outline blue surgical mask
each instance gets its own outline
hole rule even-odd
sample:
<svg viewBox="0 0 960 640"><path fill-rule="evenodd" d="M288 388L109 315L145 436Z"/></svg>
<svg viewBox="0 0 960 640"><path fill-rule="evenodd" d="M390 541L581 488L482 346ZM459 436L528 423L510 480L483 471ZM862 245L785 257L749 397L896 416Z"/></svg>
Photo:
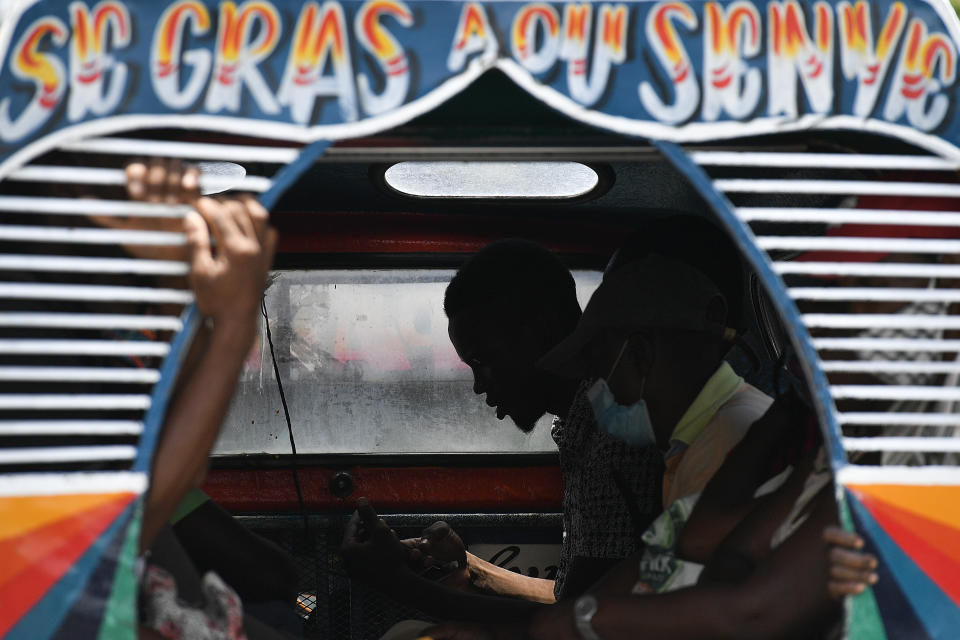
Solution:
<svg viewBox="0 0 960 640"><path fill-rule="evenodd" d="M585 392L590 402L599 428L634 446L644 446L654 444L656 440L646 403L642 398L632 405L624 406L617 403L605 379L600 378ZM608 378L613 374L627 346L626 340L607 377Z"/></svg>

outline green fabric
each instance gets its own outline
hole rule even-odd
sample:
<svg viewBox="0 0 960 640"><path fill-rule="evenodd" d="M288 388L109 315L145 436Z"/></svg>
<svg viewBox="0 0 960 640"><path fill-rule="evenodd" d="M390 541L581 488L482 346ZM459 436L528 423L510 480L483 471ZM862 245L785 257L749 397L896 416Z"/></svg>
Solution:
<svg viewBox="0 0 960 640"><path fill-rule="evenodd" d="M845 597L845 607L846 613L844 638L848 640L888 640L872 587L868 587L861 595ZM840 495L839 506L840 521L843 528L849 531L855 531L845 491Z"/></svg>
<svg viewBox="0 0 960 640"><path fill-rule="evenodd" d="M138 501L127 529L126 536L118 562L111 593L104 612L97 640L137 640L137 579L135 567L141 528L143 501L142 496Z"/></svg>
<svg viewBox="0 0 960 640"><path fill-rule="evenodd" d="M186 494L169 520L170 525L174 525L210 499L209 496L199 489L192 489Z"/></svg>
<svg viewBox="0 0 960 640"><path fill-rule="evenodd" d="M671 436L671 442L681 442L689 446L697 438L719 409L740 387L743 381L727 362L723 362L709 379L695 399L676 425Z"/></svg>
<svg viewBox="0 0 960 640"><path fill-rule="evenodd" d="M660 593L672 591L685 587L695 585L704 565L682 559L676 555L676 548L685 523L689 518L701 494L697 493L674 501L648 528L642 535L642 539L645 544L639 567L638 581L634 588L633 593Z"/></svg>

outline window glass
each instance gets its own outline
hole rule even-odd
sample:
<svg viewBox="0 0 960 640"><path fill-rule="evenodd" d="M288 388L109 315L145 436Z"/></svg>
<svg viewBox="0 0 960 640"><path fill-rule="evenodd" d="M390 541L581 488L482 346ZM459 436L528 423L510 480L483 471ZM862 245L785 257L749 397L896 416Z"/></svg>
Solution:
<svg viewBox="0 0 960 640"><path fill-rule="evenodd" d="M586 194L597 186L599 178L596 172L588 166L575 162L553 162L431 161L411 161L394 164L385 171L384 178L388 185L404 194L421 197L467 198L570 198Z"/></svg>
<svg viewBox="0 0 960 640"><path fill-rule="evenodd" d="M457 356L447 336L447 322L442 307L444 289L454 273L448 270L275 271L266 296L274 345L299 453L539 452L556 450L549 433L550 419L545 416L531 434L522 434L508 418L499 422L481 397L472 392L472 372ZM289 454L290 445L264 327L248 357L232 407L214 454L264 453ZM600 272L575 272L581 306L600 282Z"/></svg>

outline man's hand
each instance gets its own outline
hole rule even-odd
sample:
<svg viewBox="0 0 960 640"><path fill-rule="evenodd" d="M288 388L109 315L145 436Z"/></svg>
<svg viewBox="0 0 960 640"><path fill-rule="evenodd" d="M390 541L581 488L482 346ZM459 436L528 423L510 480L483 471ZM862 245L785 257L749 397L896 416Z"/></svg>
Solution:
<svg viewBox="0 0 960 640"><path fill-rule="evenodd" d="M131 200L174 205L179 204L192 204L200 197L199 182L200 173L196 167L186 166L178 159L165 160L160 158L152 158L147 164L140 162L130 163L125 169L127 177L127 191Z"/></svg>
<svg viewBox="0 0 960 640"><path fill-rule="evenodd" d="M126 229L185 231L190 265L189 281L201 313L216 324L237 321L252 325L276 246L277 234L268 224L268 213L251 195L232 195L217 199L199 196L199 170L183 165L180 161L155 158L148 163L132 163L126 167L128 195L133 200L157 203L189 205L195 209L181 221L174 218L134 217L130 218L100 217L98 223ZM127 247L128 251L139 257L175 257L171 255L155 256L150 247Z"/></svg>
<svg viewBox="0 0 960 640"><path fill-rule="evenodd" d="M251 195L221 200L203 197L195 201L196 213L190 212L183 221L190 253L189 283L195 294L198 307L203 315L213 319L215 325L231 321L253 322L276 246L277 234L268 224L268 213ZM217 247L211 247L211 232Z"/></svg>
<svg viewBox="0 0 960 640"><path fill-rule="evenodd" d="M827 587L831 598L840 599L847 595L856 595L864 592L868 586L877 583L878 577L875 572L878 562L876 557L871 554L860 551L864 545L863 539L855 533L847 531L837 526L827 526L823 533L823 539L830 546L828 556L830 575Z"/></svg>
<svg viewBox="0 0 960 640"><path fill-rule="evenodd" d="M135 162L125 166L127 194L130 200L144 202L194 206L200 196L199 185L199 170L195 167L186 166L180 160L172 159L152 158L149 163ZM90 219L102 227L133 231L183 232L183 220L175 217L94 215ZM187 246L124 245L124 251L136 258L183 261L187 260Z"/></svg>
<svg viewBox="0 0 960 640"><path fill-rule="evenodd" d="M348 523L340 551L345 567L352 576L379 586L389 586L396 578L409 570L409 548L401 542L384 520L380 519L366 498L359 498L356 509Z"/></svg>
<svg viewBox="0 0 960 640"><path fill-rule="evenodd" d="M439 521L422 530L420 538L405 539L401 541L409 550L408 562L413 570L425 577L431 578L436 577L442 582L459 587L469 584L469 576L465 546L458 534L445 522Z"/></svg>

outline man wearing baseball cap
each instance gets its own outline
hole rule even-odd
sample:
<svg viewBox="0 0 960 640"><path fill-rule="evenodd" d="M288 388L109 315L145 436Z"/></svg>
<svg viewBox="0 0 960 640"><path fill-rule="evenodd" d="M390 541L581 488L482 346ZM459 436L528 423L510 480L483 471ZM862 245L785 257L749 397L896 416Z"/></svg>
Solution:
<svg viewBox="0 0 960 640"><path fill-rule="evenodd" d="M727 301L709 277L684 262L650 253L610 270L588 304L574 332L539 361L541 368L572 379L596 379L588 394L600 428L638 445L655 443L663 453L666 466L663 488L663 501L665 508L679 498L700 492L733 447L773 402L769 397L743 381L723 359L736 332L727 326Z"/></svg>

